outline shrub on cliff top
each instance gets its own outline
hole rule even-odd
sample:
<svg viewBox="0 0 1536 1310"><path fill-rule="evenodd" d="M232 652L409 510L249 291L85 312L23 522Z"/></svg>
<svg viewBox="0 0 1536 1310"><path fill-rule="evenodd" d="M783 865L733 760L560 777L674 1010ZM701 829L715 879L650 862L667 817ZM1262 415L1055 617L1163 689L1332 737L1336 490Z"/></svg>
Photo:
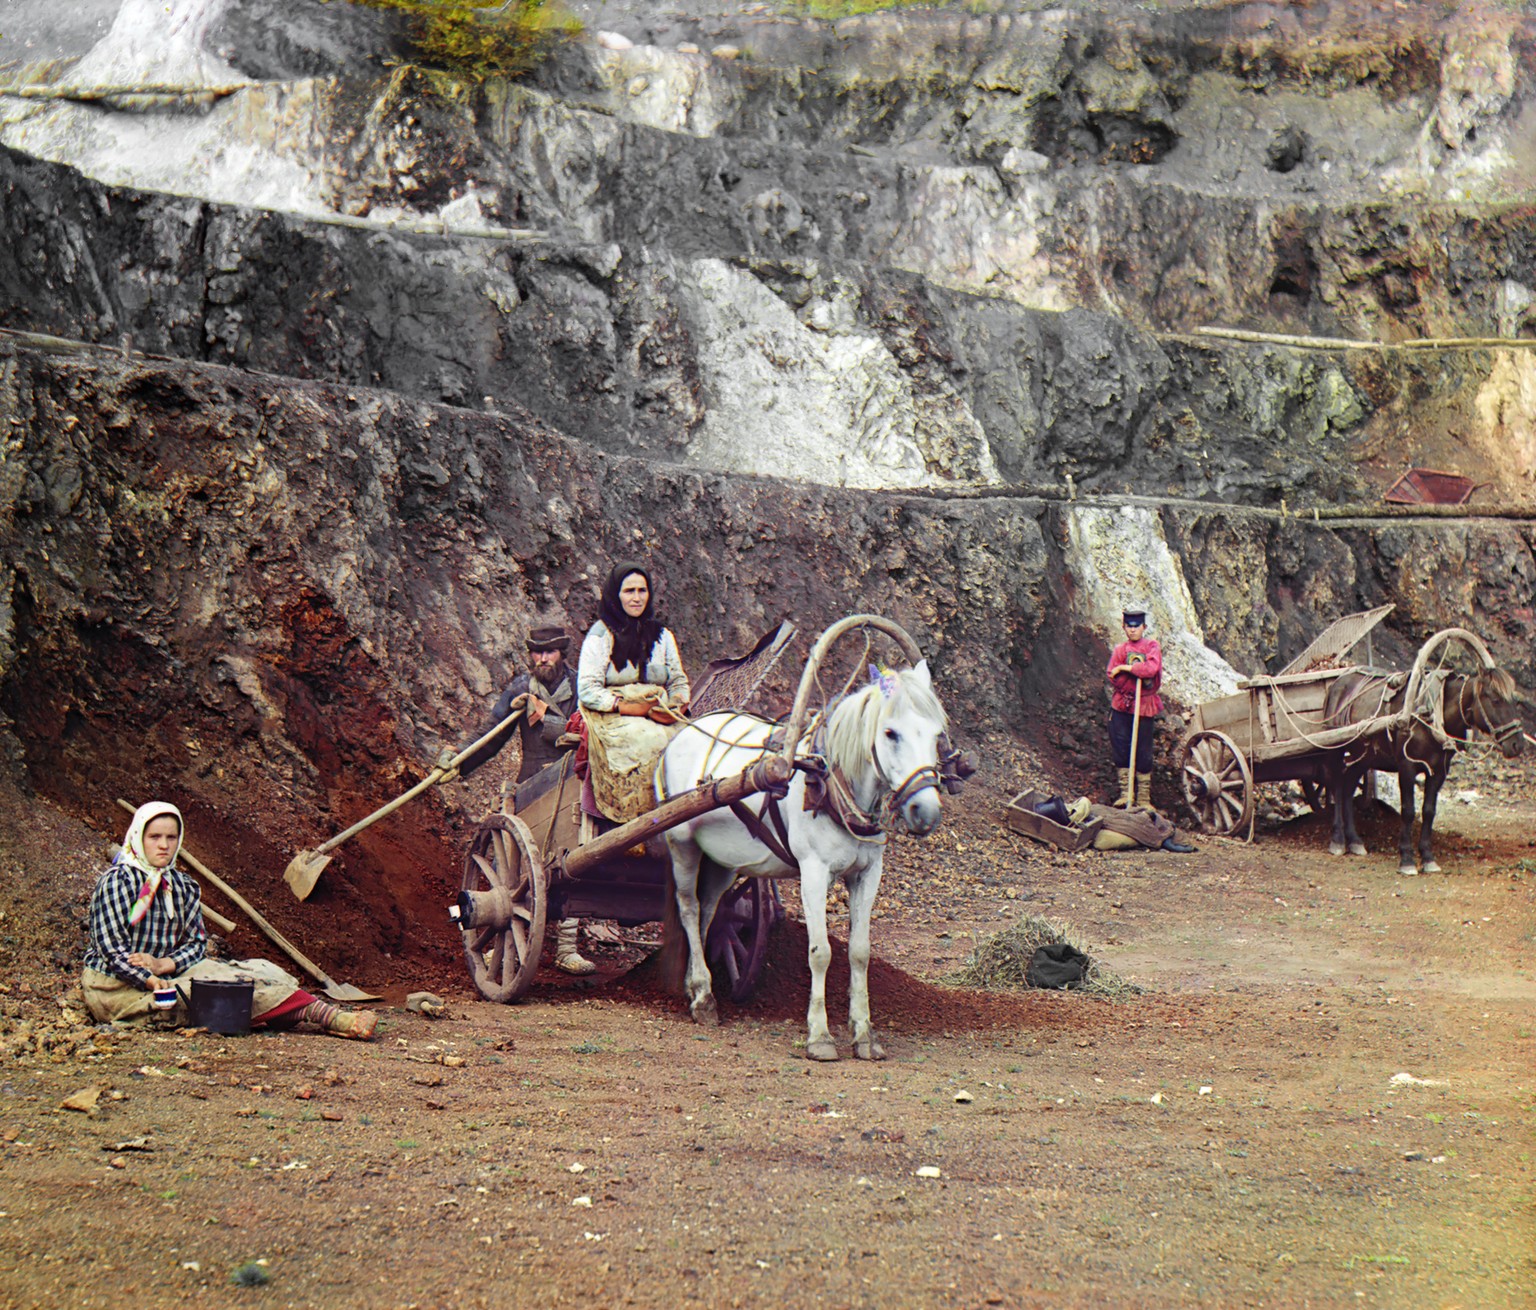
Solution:
<svg viewBox="0 0 1536 1310"><path fill-rule="evenodd" d="M407 17L414 52L423 65L442 69L475 82L491 77L517 77L532 68L547 54L557 40L580 30L580 23L554 0L403 0L357 0L371 7L400 12Z"/></svg>

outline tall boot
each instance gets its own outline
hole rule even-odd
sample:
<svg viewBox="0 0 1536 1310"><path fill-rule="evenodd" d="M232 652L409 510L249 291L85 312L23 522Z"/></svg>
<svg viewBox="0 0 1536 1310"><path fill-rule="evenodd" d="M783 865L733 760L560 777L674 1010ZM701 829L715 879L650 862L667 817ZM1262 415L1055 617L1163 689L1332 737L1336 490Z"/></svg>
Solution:
<svg viewBox="0 0 1536 1310"><path fill-rule="evenodd" d="M1121 794L1114 803L1115 808L1129 808L1134 802L1134 771L1130 768L1119 769L1121 788Z"/></svg>
<svg viewBox="0 0 1536 1310"><path fill-rule="evenodd" d="M1148 773L1136 773L1134 805L1149 809L1153 808L1151 797L1151 788L1152 774Z"/></svg>
<svg viewBox="0 0 1536 1310"><path fill-rule="evenodd" d="M578 948L578 936L579 920L575 918L567 918L559 922L557 933L556 958L556 967L565 972L575 975L586 975L595 972L596 965L582 956Z"/></svg>

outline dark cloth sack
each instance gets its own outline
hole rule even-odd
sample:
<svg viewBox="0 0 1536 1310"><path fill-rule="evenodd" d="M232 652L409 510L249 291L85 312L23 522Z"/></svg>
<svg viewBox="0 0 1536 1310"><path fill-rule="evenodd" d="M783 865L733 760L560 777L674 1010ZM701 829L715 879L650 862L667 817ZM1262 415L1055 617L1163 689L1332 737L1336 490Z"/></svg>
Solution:
<svg viewBox="0 0 1536 1310"><path fill-rule="evenodd" d="M1037 949L1026 971L1026 983L1032 988L1059 989L1071 989L1083 986L1090 963L1090 958L1065 942L1042 945Z"/></svg>

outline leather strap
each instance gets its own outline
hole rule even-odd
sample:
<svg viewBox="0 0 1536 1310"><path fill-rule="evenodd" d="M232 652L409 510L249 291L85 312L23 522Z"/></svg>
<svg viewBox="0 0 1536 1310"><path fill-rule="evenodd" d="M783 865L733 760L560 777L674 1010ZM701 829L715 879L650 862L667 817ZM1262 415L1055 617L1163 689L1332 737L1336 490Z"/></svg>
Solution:
<svg viewBox="0 0 1536 1310"><path fill-rule="evenodd" d="M878 817L864 810L854 798L850 785L840 769L834 767L829 772L830 785L826 788L826 799L830 813L849 834L858 838L869 839L885 833L885 826Z"/></svg>
<svg viewBox="0 0 1536 1310"><path fill-rule="evenodd" d="M789 849L787 826L776 798L769 797L765 800L763 815L754 813L741 801L731 803L729 807L734 816L778 859L795 872L799 873L799 864ZM762 820L764 814L772 820L773 830Z"/></svg>

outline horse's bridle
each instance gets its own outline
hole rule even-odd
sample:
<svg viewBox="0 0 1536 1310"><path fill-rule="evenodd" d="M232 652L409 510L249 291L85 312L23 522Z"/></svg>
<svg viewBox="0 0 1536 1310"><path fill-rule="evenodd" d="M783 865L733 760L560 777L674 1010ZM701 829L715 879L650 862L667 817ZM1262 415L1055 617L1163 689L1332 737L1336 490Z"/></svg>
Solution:
<svg viewBox="0 0 1536 1310"><path fill-rule="evenodd" d="M1493 725L1483 703L1480 688L1477 684L1476 677L1465 679L1458 691L1458 708L1470 727L1479 727L1475 716L1481 714L1482 729L1491 735L1495 743L1502 747L1503 743L1523 731L1523 723L1517 715L1501 725ZM1472 715L1468 715L1464 698L1468 687L1472 687Z"/></svg>
<svg viewBox="0 0 1536 1310"><path fill-rule="evenodd" d="M870 748L871 760L881 778L892 791L887 803L892 812L899 814L903 806L917 794L930 788L936 789L943 784L943 776L937 764L919 766L898 786L892 786L878 757L878 739Z"/></svg>

